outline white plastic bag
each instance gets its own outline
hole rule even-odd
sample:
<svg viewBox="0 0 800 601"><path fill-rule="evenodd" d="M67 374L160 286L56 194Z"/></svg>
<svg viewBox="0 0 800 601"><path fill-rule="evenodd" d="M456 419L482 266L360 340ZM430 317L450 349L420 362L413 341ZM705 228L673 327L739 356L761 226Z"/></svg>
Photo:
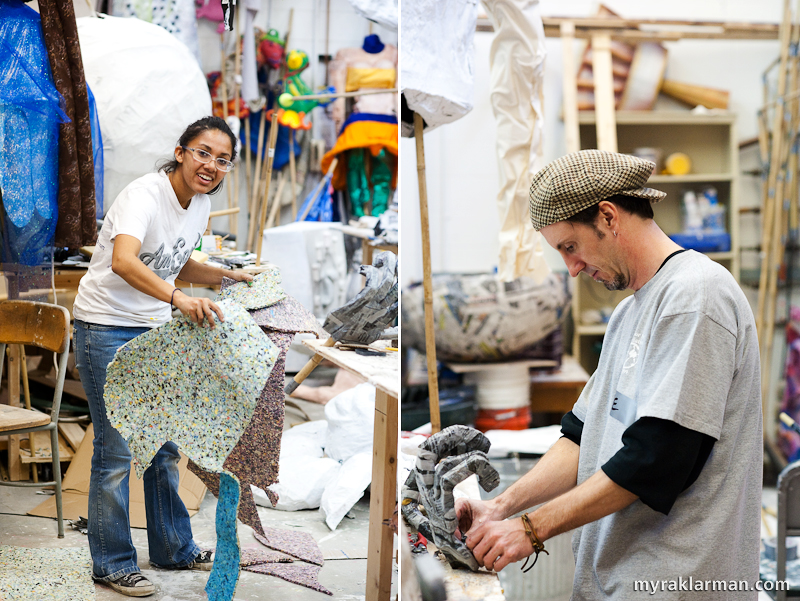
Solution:
<svg viewBox="0 0 800 601"><path fill-rule="evenodd" d="M478 0L417 0L401 2L402 21L401 36L401 90L409 109L422 115L426 132L440 125L457 120L472 110L474 99L474 52L473 41L476 28L478 8ZM402 136L413 137L413 124L402 123Z"/></svg>
<svg viewBox="0 0 800 601"><path fill-rule="evenodd" d="M335 479L326 487L321 500L320 511L325 517L326 523L331 530L335 530L343 518L358 500L363 496L364 492L371 482L372 464L372 449L355 454L343 463Z"/></svg>
<svg viewBox="0 0 800 601"><path fill-rule="evenodd" d="M363 451L372 451L375 407L375 386L365 383L341 393L329 401L325 406L325 414L328 424L327 442L325 446L325 452L327 456L340 461L345 461L356 454Z"/></svg>
<svg viewBox="0 0 800 601"><path fill-rule="evenodd" d="M327 457L311 458L300 456L295 457L289 456L281 459L279 483L269 486L270 490L276 493L279 498L276 509L286 511L295 511L303 509L313 509L319 507L326 487L334 480L340 471L341 467L340 463ZM260 493L259 497L263 496L267 504L271 505L264 494Z"/></svg>

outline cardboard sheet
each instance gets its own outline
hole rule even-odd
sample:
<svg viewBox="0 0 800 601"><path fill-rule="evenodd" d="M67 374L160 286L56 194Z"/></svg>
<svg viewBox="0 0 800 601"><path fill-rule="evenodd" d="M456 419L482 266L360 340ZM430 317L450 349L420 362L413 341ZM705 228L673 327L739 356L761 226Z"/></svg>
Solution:
<svg viewBox="0 0 800 601"><path fill-rule="evenodd" d="M78 450L75 454L62 482L62 494L64 519L76 520L80 517L88 517L88 497L93 447L93 426L90 425ZM191 516L197 513L207 490L203 482L188 470L188 460L182 453L179 465L180 478L179 485L179 495ZM143 481L137 478L132 470L129 481L130 495L130 517L131 527L146 528ZM34 516L56 518L56 508L55 497L52 496L27 513Z"/></svg>

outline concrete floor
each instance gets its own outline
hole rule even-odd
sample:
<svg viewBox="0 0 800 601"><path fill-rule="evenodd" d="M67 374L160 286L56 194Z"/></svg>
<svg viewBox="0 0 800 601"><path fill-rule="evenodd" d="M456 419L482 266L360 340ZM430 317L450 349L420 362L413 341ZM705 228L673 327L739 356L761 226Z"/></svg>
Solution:
<svg viewBox="0 0 800 601"><path fill-rule="evenodd" d="M319 575L320 583L333 592L333 599L348 601L364 600L365 596L369 515L369 495L365 494L335 531L330 531L318 510L285 512L259 507L259 513L265 526L287 529L297 528L312 535L320 545L325 561ZM65 539L58 539L56 522L52 519L27 516L26 512L44 500L35 488L0 487L0 545L40 548L70 548L88 546L87 537L65 525ZM209 572L159 570L151 567L148 559L146 530L133 528L132 534L142 572L156 585L156 593L146 599L165 601L190 601L207 599L204 588ZM270 576L242 571L235 597L236 601L260 601L293 599L299 601L322 601L329 596ZM216 538L214 526L216 499L208 492L197 514L191 520L195 541L201 546L213 546ZM238 523L240 547L266 549L253 538L251 527ZM324 419L323 406L293 399L312 420ZM127 598L98 583L96 587L97 601L109 601ZM287 407L287 426L305 421L306 417L292 407ZM395 564L393 572L393 599L396 593L397 568Z"/></svg>

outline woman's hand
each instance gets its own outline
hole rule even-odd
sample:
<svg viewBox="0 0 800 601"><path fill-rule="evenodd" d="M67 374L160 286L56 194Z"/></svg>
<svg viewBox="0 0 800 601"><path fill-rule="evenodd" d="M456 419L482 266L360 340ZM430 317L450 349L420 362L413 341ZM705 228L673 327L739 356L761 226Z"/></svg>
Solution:
<svg viewBox="0 0 800 601"><path fill-rule="evenodd" d="M253 279L253 275L244 271L236 270L225 274L227 278L228 277L237 281L244 281L248 283L248 285L252 285Z"/></svg>
<svg viewBox="0 0 800 601"><path fill-rule="evenodd" d="M190 297L179 290L176 290L173 296L173 305L179 309L183 315L187 316L194 322L200 325L207 319L209 325L212 329L215 327L214 312L219 318L220 322L224 322L224 316L219 306L209 299L205 298Z"/></svg>

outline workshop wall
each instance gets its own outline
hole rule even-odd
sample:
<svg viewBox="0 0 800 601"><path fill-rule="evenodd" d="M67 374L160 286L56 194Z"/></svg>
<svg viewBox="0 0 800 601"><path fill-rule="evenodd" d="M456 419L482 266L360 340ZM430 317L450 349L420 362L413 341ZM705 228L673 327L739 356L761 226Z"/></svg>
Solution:
<svg viewBox="0 0 800 601"><path fill-rule="evenodd" d="M324 86L326 65L318 56L326 54L326 6L329 0L261 0L260 9L255 20L255 26L264 30L276 28L283 37L289 24L290 9L294 9L289 45L291 49L302 49L308 54L310 66L303 74L303 80L313 89ZM398 45L398 31L388 29L359 15L348 0L330 0L330 18L327 27L327 53L333 57L342 48L362 46L365 37L371 33L377 34L384 44ZM204 74L220 70L222 55L221 35L217 33L217 24L205 19L198 19L197 23L201 65ZM240 186L239 205L242 209L239 214L238 231L248 232L247 208L248 200L242 172ZM89 1L94 5L94 0L74 0L76 17L85 17L90 15ZM223 193L211 197L213 211L228 208L227 194ZM312 116L312 138L323 137L316 113L324 109L317 109ZM244 9L240 2L235 18L240 20L240 32L244 25ZM227 217L214 221L215 228L227 229ZM226 48L232 48L234 36L226 31L225 38ZM110 206L113 199L107 199L106 206ZM30 5L38 10L35 0ZM164 149L167 156L171 149Z"/></svg>
<svg viewBox="0 0 800 601"><path fill-rule="evenodd" d="M493 270L497 264L499 226L496 205L499 183L495 144L495 123L489 99L490 84L489 51L494 34L477 32L475 36L475 94L473 111L460 120L425 134L425 143L433 272L484 272ZM757 132L756 112L763 103L761 74L779 54L778 41L681 40L667 43L668 55L667 78L728 90L730 94L730 111L737 113L738 140L753 138ZM633 0L610 0L604 4L625 18L679 19L683 20L780 23L782 3L778 0L756 3L739 0L676 0L670 3L644 3ZM416 163L414 139L402 138L400 147L403 208L401 212L402 252L401 285L422 279L422 267ZM546 38L547 53L544 88L545 123L544 128L544 161L548 162L565 153L564 128L560 117L562 98L562 41L558 38ZM540 0L542 16L592 16L599 4L593 0L576 0L566 3L555 0ZM760 205L760 185L757 178L746 176L741 178L740 206ZM759 220L750 218L741 220L741 245L757 244L760 237ZM547 260L553 269L564 270L564 265L557 253L544 244ZM743 152L741 169L752 169L755 155L745 157ZM575 41L575 54L579 57L584 43Z"/></svg>

